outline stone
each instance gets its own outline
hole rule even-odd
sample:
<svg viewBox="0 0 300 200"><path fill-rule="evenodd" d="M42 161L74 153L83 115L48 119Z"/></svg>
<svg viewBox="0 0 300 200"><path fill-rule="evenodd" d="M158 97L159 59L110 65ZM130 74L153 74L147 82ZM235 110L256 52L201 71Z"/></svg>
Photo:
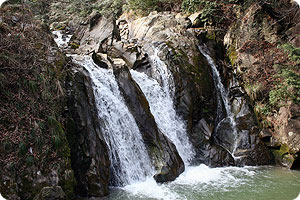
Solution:
<svg viewBox="0 0 300 200"><path fill-rule="evenodd" d="M95 64L96 64L100 67L106 69L108 69L108 65L106 64L107 63L102 61L100 56L96 55L98 54L94 52L92 54L92 58Z"/></svg>
<svg viewBox="0 0 300 200"><path fill-rule="evenodd" d="M112 16L107 18L103 16L98 16L97 20L93 20L93 26L86 27L83 29L83 33L81 34L80 38L76 38L80 41L80 46L77 50L77 52L84 53L94 52L92 51L98 52L100 48L101 50L102 48L102 52L100 51L102 53L106 51L106 49L102 47L102 44L109 39L114 37L118 37L117 31L116 28L116 23L113 17Z"/></svg>
<svg viewBox="0 0 300 200"><path fill-rule="evenodd" d="M65 200L66 198L66 196L64 192L60 186L53 186L51 187L46 187L42 188L39 194L35 196L34 200Z"/></svg>
<svg viewBox="0 0 300 200"><path fill-rule="evenodd" d="M108 188L110 173L110 162L108 154L108 149L104 140L100 127L101 127L101 123L98 119L94 96L92 88L92 84L88 74L86 71L78 67L73 73L71 78L67 82L67 87L68 93L67 97L68 101L67 103L68 107L67 118L67 137L71 150L71 158L72 166L77 183L75 191L78 195L85 197L90 196L101 197L108 194Z"/></svg>
<svg viewBox="0 0 300 200"><path fill-rule="evenodd" d="M289 156L284 157L276 155L274 156L279 159L278 162L280 164L290 168L292 165L295 160L296 162L296 158L300 151L300 111L299 113L300 106L292 102L288 102L287 106L283 107L280 108L278 115L275 119L274 117L275 123L275 133L272 134L272 137L274 137L274 140L279 141L281 144L281 150L283 146L284 146L288 147L284 149L290 149L286 152Z"/></svg>

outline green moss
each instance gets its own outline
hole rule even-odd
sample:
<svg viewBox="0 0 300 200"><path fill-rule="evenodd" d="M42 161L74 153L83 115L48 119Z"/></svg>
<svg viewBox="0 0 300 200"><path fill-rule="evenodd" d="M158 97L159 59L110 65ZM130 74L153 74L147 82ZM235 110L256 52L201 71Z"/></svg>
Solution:
<svg viewBox="0 0 300 200"><path fill-rule="evenodd" d="M206 35L206 38L209 40L216 40L216 35L214 31L210 32L209 31Z"/></svg>
<svg viewBox="0 0 300 200"><path fill-rule="evenodd" d="M76 49L80 47L81 46L77 43L75 42L71 42L73 43L70 43L70 45L72 49Z"/></svg>
<svg viewBox="0 0 300 200"><path fill-rule="evenodd" d="M28 167L32 166L33 165L35 160L33 156L28 156L26 159L26 163Z"/></svg>
<svg viewBox="0 0 300 200"><path fill-rule="evenodd" d="M213 86L213 84L210 73L210 68L207 64L206 59L200 54L195 54L192 59L193 63L193 65L191 65L192 72L193 72L197 73L194 76L194 81L203 89L201 90L205 92L204 93L210 94L210 91Z"/></svg>
<svg viewBox="0 0 300 200"><path fill-rule="evenodd" d="M234 66L238 57L238 53L237 52L233 46L229 46L231 47L228 49L228 57L230 61L232 67L233 66Z"/></svg>
<svg viewBox="0 0 300 200"><path fill-rule="evenodd" d="M262 93L263 89L263 85L261 83L258 83L254 84L246 84L245 87L246 92L250 97L252 101L255 101L259 99Z"/></svg>
<svg viewBox="0 0 300 200"><path fill-rule="evenodd" d="M296 47L289 43L285 43L285 44L278 46L278 48L282 49L287 53L288 53L289 58L294 61L296 61L299 65L300 61L300 48L296 48Z"/></svg>
<svg viewBox="0 0 300 200"><path fill-rule="evenodd" d="M64 30L66 27L66 25L59 23L55 28L55 30Z"/></svg>
<svg viewBox="0 0 300 200"><path fill-rule="evenodd" d="M273 153L275 156L275 157L279 158L283 158L285 154L286 155L289 154L289 148L287 144L282 144L279 150L274 150Z"/></svg>
<svg viewBox="0 0 300 200"><path fill-rule="evenodd" d="M65 179L60 183L59 184L62 188L64 191L66 195L68 200L70 199L74 199L74 188L76 184L76 180L74 176L74 172L71 170L66 170L64 173L64 175Z"/></svg>

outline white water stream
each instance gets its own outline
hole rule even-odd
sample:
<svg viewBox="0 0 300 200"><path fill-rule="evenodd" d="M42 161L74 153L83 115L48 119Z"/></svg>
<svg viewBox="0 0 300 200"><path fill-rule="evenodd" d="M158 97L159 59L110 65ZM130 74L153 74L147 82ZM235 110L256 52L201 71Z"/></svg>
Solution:
<svg viewBox="0 0 300 200"><path fill-rule="evenodd" d="M93 61L91 57L86 56L79 60L75 57L74 61L84 67L89 73L92 80L94 93L99 117L103 123L101 127L106 142L109 148L110 159L112 164L113 182L112 184L116 186L122 186L145 180L147 176L151 176L155 173L153 169L139 129L132 115L129 111L120 92L112 70L99 68Z"/></svg>
<svg viewBox="0 0 300 200"><path fill-rule="evenodd" d="M300 171L295 171L285 170L280 168L268 167L245 167L241 168L237 167L211 168L204 165L201 165L196 167L188 167L175 181L159 185L154 180L150 178L143 182L129 185L122 188L116 188L111 191L111 195L107 197L98 199L105 200L231 200L235 199L242 200L294 200L298 195L300 191Z"/></svg>
<svg viewBox="0 0 300 200"><path fill-rule="evenodd" d="M52 34L54 35L54 39L57 44L59 48L63 48L68 46L68 42L69 43L72 36L71 34L64 35L63 32L64 31L53 31Z"/></svg>
<svg viewBox="0 0 300 200"><path fill-rule="evenodd" d="M238 133L236 126L236 122L234 117L234 113L231 110L231 105L229 101L229 93L225 88L221 80L220 74L218 70L216 65L210 55L208 49L204 46L200 46L198 47L200 51L206 58L208 62L212 69L213 78L215 87L218 93L218 98L217 96L218 103L218 107L217 114L221 116L222 108L222 102L224 106L226 113L226 117L220 121L216 127L216 131L217 131L221 122L227 119L229 119L230 124L232 128L234 137L234 142L231 149L228 149L234 159L238 159L240 157L235 157L235 153L237 149L238 143L239 138Z"/></svg>
<svg viewBox="0 0 300 200"><path fill-rule="evenodd" d="M152 64L151 68L153 73L157 79L156 79L150 77L144 73L141 73L134 70L131 70L132 77L138 84L141 88L147 99L149 103L151 112L154 117L159 129L174 143L181 157L186 165L189 165L191 160L194 158L195 154L193 147L188 138L187 131L186 122L181 119L176 113L173 100L174 92L175 87L172 74L168 69L166 65L162 62L158 56L158 51L156 48L154 55L150 57ZM157 80L162 81L160 85Z"/></svg>

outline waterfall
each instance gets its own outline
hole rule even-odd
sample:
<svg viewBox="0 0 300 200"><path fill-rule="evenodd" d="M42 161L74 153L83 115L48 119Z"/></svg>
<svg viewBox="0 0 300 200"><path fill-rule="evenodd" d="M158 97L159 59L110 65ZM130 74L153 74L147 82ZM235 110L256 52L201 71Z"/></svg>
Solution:
<svg viewBox="0 0 300 200"><path fill-rule="evenodd" d="M221 120L217 125L215 131L217 132L220 127L220 125L223 121L228 119L233 132L234 138L234 142L231 149L228 149L234 159L235 159L239 158L235 156L235 153L237 149L238 143L238 132L236 126L236 122L234 116L234 114L231 109L231 105L229 101L229 94L225 87L222 83L219 71L218 72L217 67L213 60L209 54L207 47L203 46L198 47L200 51L206 58L208 62L211 67L212 71L214 84L217 91L217 115L218 117L222 116L223 111L222 110L222 104L224 105L226 114L226 117Z"/></svg>
<svg viewBox="0 0 300 200"><path fill-rule="evenodd" d="M72 36L71 34L63 34L63 31L53 31L52 33L54 36L54 40L58 46L59 48L63 48L68 46L68 42L69 43Z"/></svg>
<svg viewBox="0 0 300 200"><path fill-rule="evenodd" d="M176 113L173 100L174 92L175 87L172 74L164 63L160 59L158 56L159 49L155 49L154 55L150 57L152 63L152 74L156 79L150 77L144 73L139 72L134 70L131 70L132 77L138 84L141 88L147 99L150 105L150 110L154 117L159 129L174 143L181 157L186 165L189 165L195 154L194 150L191 144L187 135L187 129L186 124Z"/></svg>
<svg viewBox="0 0 300 200"><path fill-rule="evenodd" d="M134 183L146 179L147 176L151 176L155 173L154 171L140 132L132 114L129 111L120 92L112 70L100 68L93 62L91 58L87 56L80 60L76 60L77 56L73 56L75 63L77 63L84 67L89 73L92 81L94 94L98 112L98 116L102 123L101 128L106 142L109 149L109 154L111 163L112 177L113 175L112 185L117 186L122 186Z"/></svg>

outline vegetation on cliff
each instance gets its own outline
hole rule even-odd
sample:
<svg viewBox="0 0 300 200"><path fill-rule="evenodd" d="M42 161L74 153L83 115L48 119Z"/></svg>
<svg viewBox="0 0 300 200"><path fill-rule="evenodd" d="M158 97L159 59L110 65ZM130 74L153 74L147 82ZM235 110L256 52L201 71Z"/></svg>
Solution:
<svg viewBox="0 0 300 200"><path fill-rule="evenodd" d="M57 48L49 31L47 26L34 19L30 8L24 5L13 4L1 9L0 24L0 128L0 162L1 192L7 197L14 198L10 195L18 194L23 199L32 199L37 192L42 188L50 185L51 181L45 180L38 182L38 176L48 177L54 170L59 179L58 185L62 187L69 198L73 196L73 187L74 181L70 164L70 152L65 135L63 114L64 108L64 96L63 81L68 69L67 61L64 56ZM64 174L69 171L68 175Z"/></svg>

